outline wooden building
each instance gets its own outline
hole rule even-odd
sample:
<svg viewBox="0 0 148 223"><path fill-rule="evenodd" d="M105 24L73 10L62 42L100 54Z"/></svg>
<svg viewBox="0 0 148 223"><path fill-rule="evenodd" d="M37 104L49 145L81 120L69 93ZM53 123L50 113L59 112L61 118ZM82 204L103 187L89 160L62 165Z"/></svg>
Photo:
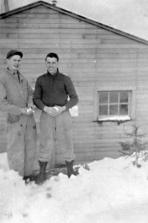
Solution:
<svg viewBox="0 0 148 223"><path fill-rule="evenodd" d="M118 151L120 148L119 142L125 137L124 132L125 128L136 122L143 130L147 139L148 133L148 42L135 36L129 34L97 22L50 4L42 1L39 1L7 12L0 15L0 67L4 66L4 59L6 54L9 49L14 48L21 49L24 53L24 58L22 66L22 72L28 79L33 86L36 79L39 75L45 72L44 57L49 52L55 52L59 54L60 60L60 70L64 73L70 76L74 83L80 99L79 106L79 117L73 118L74 124L74 133L73 133L76 158L76 162L90 161L100 159L107 156L116 157L120 155ZM5 131L6 127L4 115L1 112L0 121L1 119L0 130L0 145L1 151L5 149Z"/></svg>

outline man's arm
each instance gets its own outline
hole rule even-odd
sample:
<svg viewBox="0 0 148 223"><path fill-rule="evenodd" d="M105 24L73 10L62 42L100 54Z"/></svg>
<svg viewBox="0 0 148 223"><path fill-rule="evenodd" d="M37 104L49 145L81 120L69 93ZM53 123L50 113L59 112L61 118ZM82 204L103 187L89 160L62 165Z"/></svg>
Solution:
<svg viewBox="0 0 148 223"><path fill-rule="evenodd" d="M28 115L32 114L32 111L29 110L28 112L27 108L22 108L15 105L9 102L8 103L6 91L5 84L4 84L5 82L2 77L0 80L0 109L3 113L4 112L10 113L14 115L19 115L23 114Z"/></svg>
<svg viewBox="0 0 148 223"><path fill-rule="evenodd" d="M35 86L35 88L33 96L33 102L37 107L38 109L43 110L44 110L44 106L45 106L42 101L42 88L40 84L40 80L39 77L36 81Z"/></svg>
<svg viewBox="0 0 148 223"><path fill-rule="evenodd" d="M12 104L7 101L6 88L5 90L4 84L2 80L0 80L0 109L1 111L17 115L20 115L21 113L21 109L17 106Z"/></svg>
<svg viewBox="0 0 148 223"><path fill-rule="evenodd" d="M70 100L67 102L65 106L66 106L66 110L70 109L71 108L78 103L78 96L76 92L75 88L71 79L69 78L71 77L66 76L65 81L65 86L66 92L68 95Z"/></svg>

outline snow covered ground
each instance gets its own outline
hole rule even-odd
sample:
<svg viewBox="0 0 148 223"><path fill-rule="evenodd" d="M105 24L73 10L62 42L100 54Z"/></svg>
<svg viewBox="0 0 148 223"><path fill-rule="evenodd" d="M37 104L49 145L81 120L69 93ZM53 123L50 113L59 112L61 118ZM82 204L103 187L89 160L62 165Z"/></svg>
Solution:
<svg viewBox="0 0 148 223"><path fill-rule="evenodd" d="M6 154L0 154L0 222L3 223L132 223L148 223L148 161L146 162L141 161L142 166L140 169L133 166L131 158L123 158L123 157L116 159L106 158L100 161L96 161L89 164L89 168L80 167L80 174L77 176L72 176L69 180L66 175L61 174L53 177L41 186L36 185L33 183L26 185L17 173L9 170L6 160Z"/></svg>

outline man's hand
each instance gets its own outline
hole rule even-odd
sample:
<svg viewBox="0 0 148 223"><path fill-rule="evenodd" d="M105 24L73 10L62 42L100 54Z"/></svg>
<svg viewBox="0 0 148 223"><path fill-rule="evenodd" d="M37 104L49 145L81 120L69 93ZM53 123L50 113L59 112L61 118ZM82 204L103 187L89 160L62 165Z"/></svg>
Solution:
<svg viewBox="0 0 148 223"><path fill-rule="evenodd" d="M55 106L54 109L56 109L58 114L59 114L66 110L66 106Z"/></svg>
<svg viewBox="0 0 148 223"><path fill-rule="evenodd" d="M30 108L22 108L20 109L21 113L22 114L26 115L30 115L34 113L33 109L29 107Z"/></svg>
<svg viewBox="0 0 148 223"><path fill-rule="evenodd" d="M54 117L56 116L56 110L52 107L45 106L44 109L45 112L51 116Z"/></svg>
<svg viewBox="0 0 148 223"><path fill-rule="evenodd" d="M28 108L31 108L32 110L36 109L36 107L33 103L29 103L28 106Z"/></svg>
<svg viewBox="0 0 148 223"><path fill-rule="evenodd" d="M62 113L62 112L66 110L66 107L64 106L59 106L49 107L45 106L44 109L44 111L48 114L53 117L55 117Z"/></svg>

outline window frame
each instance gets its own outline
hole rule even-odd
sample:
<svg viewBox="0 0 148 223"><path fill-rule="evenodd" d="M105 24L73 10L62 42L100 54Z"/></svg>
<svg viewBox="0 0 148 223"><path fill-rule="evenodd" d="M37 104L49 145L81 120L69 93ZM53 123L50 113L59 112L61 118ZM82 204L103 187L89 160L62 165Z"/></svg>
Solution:
<svg viewBox="0 0 148 223"><path fill-rule="evenodd" d="M128 89L97 89L97 121L103 122L104 121L128 121L132 119L135 115L133 111L134 111L133 107L135 103L135 101L133 95L135 95L134 90L130 88ZM102 92L107 92L108 96L110 93L110 96L112 92L117 92L118 94L118 102L112 103L111 104L108 98L108 102L107 101L106 105L108 104L108 108L106 109L109 109L109 106L113 104L118 106L118 113L119 111L119 107L123 104L128 104L128 114L126 115L120 115L122 114L114 115L108 115L110 114L104 115L100 115L99 112L99 105L100 107L99 98L99 93ZM121 96L121 92L128 92L128 103L120 103L119 98L119 93ZM102 104L103 106L103 103ZM109 113L109 110L108 111Z"/></svg>

